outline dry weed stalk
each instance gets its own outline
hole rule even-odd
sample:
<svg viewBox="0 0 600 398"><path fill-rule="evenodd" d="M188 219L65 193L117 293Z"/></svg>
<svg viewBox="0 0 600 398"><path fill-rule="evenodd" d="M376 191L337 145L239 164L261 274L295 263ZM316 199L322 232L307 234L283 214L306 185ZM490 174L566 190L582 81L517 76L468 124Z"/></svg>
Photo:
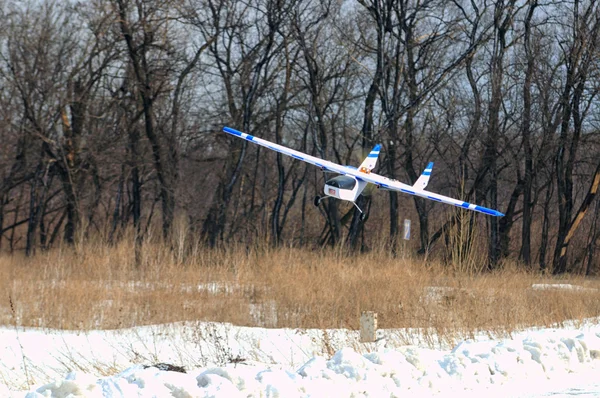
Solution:
<svg viewBox="0 0 600 398"><path fill-rule="evenodd" d="M12 325L14 328L17 342L19 346L21 357L22 364L26 382L28 389L35 382L30 378L28 360L25 354L24 350L19 334L19 318L12 298L9 293L8 300L10 309L10 313L12 318Z"/></svg>

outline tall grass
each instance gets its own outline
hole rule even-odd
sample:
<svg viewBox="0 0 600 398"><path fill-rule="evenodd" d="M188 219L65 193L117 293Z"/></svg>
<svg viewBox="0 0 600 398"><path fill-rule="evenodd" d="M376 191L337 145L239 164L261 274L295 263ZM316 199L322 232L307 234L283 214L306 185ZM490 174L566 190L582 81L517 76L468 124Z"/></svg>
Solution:
<svg viewBox="0 0 600 398"><path fill-rule="evenodd" d="M589 288L584 290L533 290L532 284L554 282L538 274L507 266L490 273L475 273L476 265L450 266L427 260L395 257L383 248L352 256L341 250L311 250L288 247L275 249L268 245L241 246L210 250L195 242L183 240L188 236L182 232L177 242L166 244L150 239L143 243L141 263L136 264L132 239L124 239L114 246L98 240L68 248L55 249L30 258L19 255L0 255L0 324L84 330L107 329L190 320L218 321L250 326L305 328L357 328L361 310L377 311L380 328L429 328L442 335L458 332L470 334L482 330L507 333L526 326L546 326L574 319L600 316L600 282L579 277L559 281Z"/></svg>

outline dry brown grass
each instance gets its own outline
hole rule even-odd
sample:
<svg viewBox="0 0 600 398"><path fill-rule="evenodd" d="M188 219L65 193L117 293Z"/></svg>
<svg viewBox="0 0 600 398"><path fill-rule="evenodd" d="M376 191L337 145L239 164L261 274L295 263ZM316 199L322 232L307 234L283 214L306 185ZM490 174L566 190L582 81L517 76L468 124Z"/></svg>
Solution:
<svg viewBox="0 0 600 398"><path fill-rule="evenodd" d="M459 333L464 336L483 330L504 334L528 326L547 326L569 320L600 316L600 281L571 277L558 281L509 266L492 273L475 274L421 259L396 258L381 250L349 257L343 250L310 251L306 249L286 248L274 249L264 246L211 250L186 242L172 247L150 242L143 246L142 264L135 266L132 245L124 241L115 246L92 242L70 249L58 249L29 258L18 255L0 257L0 324L69 329L106 329L189 320L211 320L251 326L305 328L358 328L359 313L364 310L377 311L381 328L427 328L440 335ZM531 285L537 283L567 283L588 288L584 290L532 290ZM10 308L9 301L14 303L14 312Z"/></svg>

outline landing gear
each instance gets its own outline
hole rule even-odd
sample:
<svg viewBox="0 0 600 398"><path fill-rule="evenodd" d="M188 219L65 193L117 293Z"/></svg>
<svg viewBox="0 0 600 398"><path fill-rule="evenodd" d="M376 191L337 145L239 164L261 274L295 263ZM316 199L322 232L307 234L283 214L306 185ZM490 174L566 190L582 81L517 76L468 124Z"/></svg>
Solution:
<svg viewBox="0 0 600 398"><path fill-rule="evenodd" d="M359 221L364 221L366 219L366 215L355 202L352 202L353 204L360 213L359 219L361 220Z"/></svg>
<svg viewBox="0 0 600 398"><path fill-rule="evenodd" d="M318 207L322 199L319 195L315 196L314 200L314 204L317 208Z"/></svg>
<svg viewBox="0 0 600 398"><path fill-rule="evenodd" d="M359 217L360 221L364 221L366 219L366 215L355 202L352 202L355 207L357 208L360 213ZM322 200L327 198L327 196L323 197L316 195L313 202L314 206L318 207L320 204L320 203Z"/></svg>

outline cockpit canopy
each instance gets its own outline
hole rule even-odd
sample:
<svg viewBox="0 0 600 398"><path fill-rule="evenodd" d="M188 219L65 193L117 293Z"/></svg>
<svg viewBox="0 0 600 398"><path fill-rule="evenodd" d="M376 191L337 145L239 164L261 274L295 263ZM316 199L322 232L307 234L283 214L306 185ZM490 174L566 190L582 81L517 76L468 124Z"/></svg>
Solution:
<svg viewBox="0 0 600 398"><path fill-rule="evenodd" d="M327 185L337 188L347 190L353 190L356 184L356 179L352 177L342 175L331 179L326 182L326 186Z"/></svg>

